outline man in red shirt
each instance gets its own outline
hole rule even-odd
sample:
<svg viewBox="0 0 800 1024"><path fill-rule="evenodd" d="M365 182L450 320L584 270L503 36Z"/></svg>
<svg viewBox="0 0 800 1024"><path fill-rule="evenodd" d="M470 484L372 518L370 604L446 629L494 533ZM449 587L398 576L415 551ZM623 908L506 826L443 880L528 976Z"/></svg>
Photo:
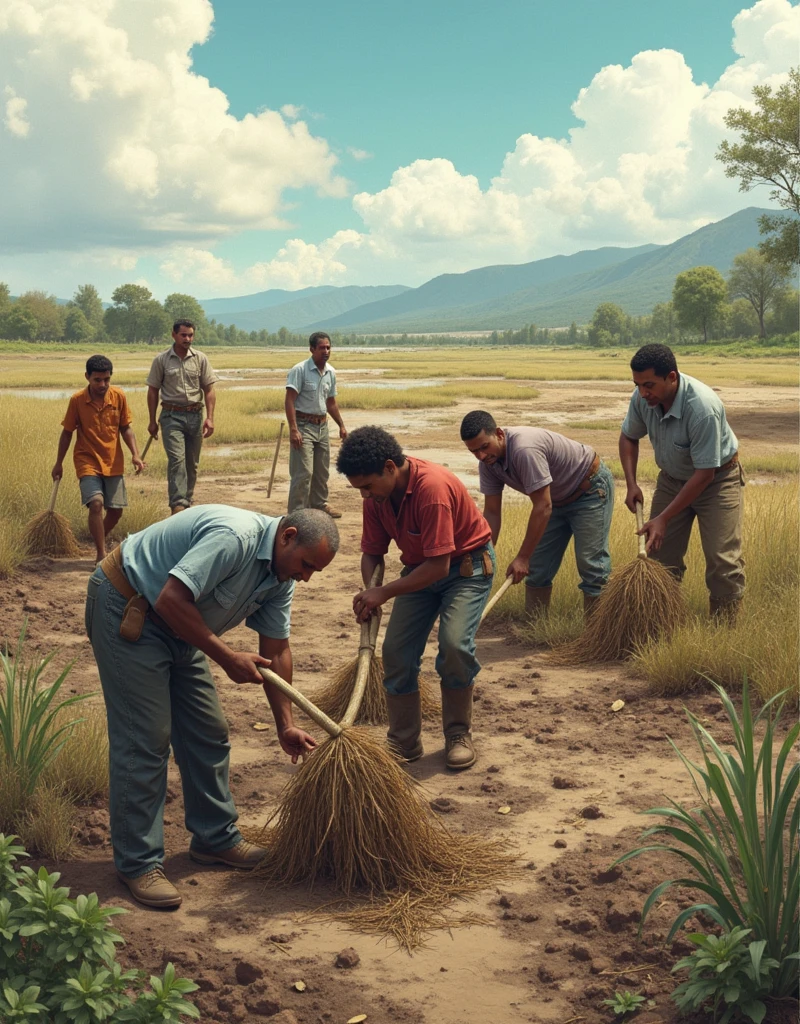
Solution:
<svg viewBox="0 0 800 1024"><path fill-rule="evenodd" d="M473 684L480 668L475 652L475 634L492 585L495 562L490 529L462 482L448 469L428 461L405 456L395 437L378 427L366 426L353 431L341 444L336 467L364 497L361 570L366 589L357 594L352 605L358 621L365 621L390 599L395 599L382 650L389 721L388 738L391 746L409 762L423 754L421 739L421 709L418 679L421 659L434 622L439 618L439 649L435 666L441 680L443 726L447 767L455 770L472 767L476 758L471 736ZM367 587L376 566L382 562L392 539L397 544L404 567L398 578L379 587Z"/></svg>

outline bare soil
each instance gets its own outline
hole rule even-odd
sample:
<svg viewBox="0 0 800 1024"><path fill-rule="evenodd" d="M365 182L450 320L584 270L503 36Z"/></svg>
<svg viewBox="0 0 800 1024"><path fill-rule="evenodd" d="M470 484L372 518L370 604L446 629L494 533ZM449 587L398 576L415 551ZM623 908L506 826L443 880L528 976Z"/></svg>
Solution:
<svg viewBox="0 0 800 1024"><path fill-rule="evenodd" d="M684 704L709 725L720 742L731 740L719 700L706 691L685 696L685 700L653 698L624 666L573 669L548 666L545 654L521 646L506 625L488 623L479 634L479 655L484 666L476 687L474 734L480 762L464 774L446 773L438 730L425 726L425 756L410 769L449 828L506 837L519 854L520 876L504 888L487 892L465 909L483 916L483 923L432 933L427 947L410 957L367 936L347 931L325 911L330 891L265 890L257 879L218 868L203 869L189 861L178 773L171 765L166 818L166 871L183 894L183 905L173 913L150 911L132 902L114 876L105 806L83 808L74 857L58 865L65 885L131 911L116 922L126 939L122 960L150 971L170 961L201 986L195 999L207 1024L267 1020L274 1024L340 1024L365 1013L369 1024L468 1024L478 1021L599 1023L613 1018L601 1001L618 989L640 992L653 1002L635 1018L645 1024L678 1020L668 996L675 984L669 969L690 948L684 937L664 948L669 923L692 896L684 891L669 892L637 938L640 909L648 892L672 870L662 859L644 857L615 870L609 867L649 823L639 813L671 797L690 800L690 784L666 737L689 752L693 742L682 709ZM30 653L57 650L56 664L76 659L68 684L77 692L100 689L94 661L83 631L83 598L92 563L88 546L83 559L32 561L0 590L0 638L12 643L27 616ZM359 587L360 500L333 471L331 501L343 510L341 552L327 570L296 591L292 638L297 686L310 693L324 682L328 671L355 655L359 634L351 613L351 596ZM212 665L231 729L232 786L243 825L264 824L294 768L281 751L261 688L236 686ZM732 389L722 395L746 451L796 450L797 396L789 389ZM471 405L440 411L344 414L348 427L389 420L407 451L448 460L475 492L476 475L457 437L457 423ZM535 409L494 409L499 422L553 424L575 419L621 417L629 389L618 385L574 384L544 385ZM286 452L272 497L265 500L268 473L229 479L209 476L210 460L203 460L197 498L279 514L286 508ZM606 456L615 453L617 432L602 429L580 434ZM255 648L251 632L241 626L227 637L240 650ZM777 1023L797 1015L797 1005L772 1007L767 1019ZM387 560L388 579L400 567L394 549ZM433 676L432 643L422 669ZM621 697L626 706L615 714L610 705ZM144 480L135 486L159 488L160 482Z"/></svg>

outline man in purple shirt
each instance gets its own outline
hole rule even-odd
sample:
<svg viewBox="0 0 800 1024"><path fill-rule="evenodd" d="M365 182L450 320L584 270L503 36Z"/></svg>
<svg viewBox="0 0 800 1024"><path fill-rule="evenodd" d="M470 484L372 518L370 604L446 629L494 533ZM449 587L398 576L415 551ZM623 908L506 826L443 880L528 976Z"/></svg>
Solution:
<svg viewBox="0 0 800 1024"><path fill-rule="evenodd" d="M492 542L497 544L502 522L502 494L505 484L528 496L532 504L528 525L517 554L505 571L516 584L525 579L525 607L529 614L545 614L549 608L553 582L570 540L574 538L576 561L581 580L578 588L583 592L584 612L588 613L608 579L611 567L608 540L614 501L614 481L611 473L591 448L552 431L535 427L499 428L489 412L473 411L464 416L460 431L462 440L479 461L480 490L485 495L484 516L492 529Z"/></svg>

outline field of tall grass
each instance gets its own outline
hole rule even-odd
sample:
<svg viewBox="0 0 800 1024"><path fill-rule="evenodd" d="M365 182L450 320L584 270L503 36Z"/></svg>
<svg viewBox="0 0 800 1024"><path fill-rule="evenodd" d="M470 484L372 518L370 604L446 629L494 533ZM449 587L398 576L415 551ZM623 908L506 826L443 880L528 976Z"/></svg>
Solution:
<svg viewBox="0 0 800 1024"><path fill-rule="evenodd" d="M715 627L708 618L708 596L704 579L705 568L697 527L693 531L683 586L691 618L669 641L647 643L632 659L633 668L649 680L655 693L679 693L702 683L706 676L728 689L740 687L745 673L762 700L796 684L800 644L798 617L798 588L800 584L800 492L796 478L770 485L745 488L744 552L747 580L740 616L734 629ZM554 585L550 619L526 623L523 585L512 588L494 612L518 624L520 635L533 645L551 647L578 637L582 627L582 603L571 543ZM498 546L498 584L503 580L505 568L515 555L526 526L530 508L529 501L504 500L502 528ZM610 543L613 566L620 567L637 555L633 516L627 511L618 486Z"/></svg>

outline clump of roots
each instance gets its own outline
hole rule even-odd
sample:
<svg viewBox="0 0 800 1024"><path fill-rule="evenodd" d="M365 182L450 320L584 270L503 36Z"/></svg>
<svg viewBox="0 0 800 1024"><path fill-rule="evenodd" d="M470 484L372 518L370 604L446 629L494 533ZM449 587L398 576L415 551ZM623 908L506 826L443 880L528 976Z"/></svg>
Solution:
<svg viewBox="0 0 800 1024"><path fill-rule="evenodd" d="M668 639L675 629L686 620L686 608L680 585L668 569L654 560L638 558L613 574L596 604L580 637L550 653L549 660L559 664L567 664L621 660L628 657L648 640Z"/></svg>
<svg viewBox="0 0 800 1024"><path fill-rule="evenodd" d="M323 689L311 697L314 703L336 722L340 722L343 718L353 691L358 665L357 658L342 666L333 676L330 683ZM372 657L364 697L355 721L356 725L388 725L388 715L383 678L384 674L382 658ZM441 706L428 679L420 674L419 686L423 719L439 719L441 712Z"/></svg>
<svg viewBox="0 0 800 1024"><path fill-rule="evenodd" d="M45 511L35 515L24 531L22 541L28 555L46 555L58 557L76 557L80 552L68 520L60 513L53 511Z"/></svg>
<svg viewBox="0 0 800 1024"><path fill-rule="evenodd" d="M256 872L268 882L282 884L328 882L345 897L368 896L369 902L337 915L352 927L393 937L400 946L410 950L420 945L426 931L446 921L445 907L452 899L467 898L513 873L513 859L502 841L450 833L432 813L415 781L404 771L398 758L374 741L364 729L353 727L315 749L289 783L272 825L247 837L270 851Z"/></svg>

